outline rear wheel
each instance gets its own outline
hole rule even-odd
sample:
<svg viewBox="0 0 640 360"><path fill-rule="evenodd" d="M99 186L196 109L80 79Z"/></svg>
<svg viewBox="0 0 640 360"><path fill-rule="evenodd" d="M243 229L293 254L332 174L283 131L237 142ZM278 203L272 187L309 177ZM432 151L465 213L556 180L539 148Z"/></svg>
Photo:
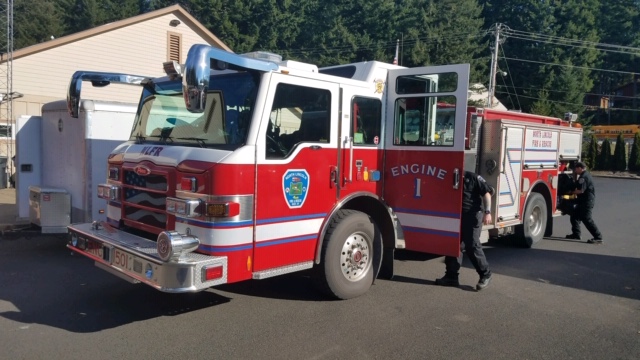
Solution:
<svg viewBox="0 0 640 360"><path fill-rule="evenodd" d="M523 218L523 224L516 226L516 232L520 244L524 247L530 248L541 240L544 236L547 224L547 205L542 195L538 193L533 193L528 200Z"/></svg>
<svg viewBox="0 0 640 360"><path fill-rule="evenodd" d="M369 216L361 212L353 210L340 210L331 220L323 242L322 253L322 261L317 274L317 282L321 291L332 297L339 299L350 299L361 295L367 292L373 282L374 244L380 235L378 228Z"/></svg>

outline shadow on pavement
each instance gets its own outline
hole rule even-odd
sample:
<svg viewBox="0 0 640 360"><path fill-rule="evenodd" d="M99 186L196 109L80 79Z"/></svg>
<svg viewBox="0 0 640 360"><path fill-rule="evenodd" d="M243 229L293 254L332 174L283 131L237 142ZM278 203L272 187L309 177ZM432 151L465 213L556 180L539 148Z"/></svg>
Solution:
<svg viewBox="0 0 640 360"><path fill-rule="evenodd" d="M635 258L578 252L574 252L533 248L527 249L496 245L490 248L484 248L494 273L555 285L626 298L640 300L640 278L637 273L640 268L640 259ZM597 248L604 245L592 245L574 240L550 237L543 241L575 242L577 246L581 246ZM470 262L465 257L465 266L471 268Z"/></svg>
<svg viewBox="0 0 640 360"><path fill-rule="evenodd" d="M249 296L298 301L320 301L327 300L315 288L310 278L310 271L285 275L259 281L248 281L220 286L208 291L191 294L166 294L141 284L130 284L93 266L87 258L72 255L65 247L66 236L41 236L0 240L0 300L7 303L2 305L1 317L25 324L42 324L80 333L95 332L157 317L173 316L227 303L232 299L217 292L224 292ZM539 249L523 249L497 245L484 248L494 273L539 282L632 299L640 299L640 279L637 275L640 259L606 255ZM422 262L427 261L440 261L441 257L405 251L397 251L396 261ZM396 275L392 281L433 285L433 281ZM476 291L471 286L462 286L461 291ZM465 255L464 266L471 270L471 266Z"/></svg>
<svg viewBox="0 0 640 360"><path fill-rule="evenodd" d="M66 238L59 236L34 236L28 239L0 239L0 300L8 302L2 308L14 306L15 310L0 311L0 317L26 324L41 324L80 333L95 332L156 317L173 316L229 302L229 298L208 291L191 294L169 294L160 292L147 286L130 284L93 266L90 260L79 256L70 256L70 251L65 248Z"/></svg>

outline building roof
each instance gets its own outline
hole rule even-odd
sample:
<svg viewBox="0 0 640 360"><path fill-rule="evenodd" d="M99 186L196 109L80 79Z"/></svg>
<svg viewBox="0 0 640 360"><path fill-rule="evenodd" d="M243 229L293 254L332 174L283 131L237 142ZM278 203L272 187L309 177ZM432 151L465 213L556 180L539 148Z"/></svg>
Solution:
<svg viewBox="0 0 640 360"><path fill-rule="evenodd" d="M118 21L106 24L48 41L13 51L13 60L53 48L91 37L158 17L173 13L177 17L188 26L192 28L201 35L203 39L208 40L208 43L216 46L222 49L232 52L232 50L183 8L177 4L171 6ZM5 62L8 54L4 53L0 55L0 63Z"/></svg>
<svg viewBox="0 0 640 360"><path fill-rule="evenodd" d="M468 100L475 101L481 101L485 105L488 99L489 93L487 89L484 85L479 83L469 85ZM492 102L493 106L490 107L483 105L479 107L484 107L491 108L497 110L509 110L493 95Z"/></svg>

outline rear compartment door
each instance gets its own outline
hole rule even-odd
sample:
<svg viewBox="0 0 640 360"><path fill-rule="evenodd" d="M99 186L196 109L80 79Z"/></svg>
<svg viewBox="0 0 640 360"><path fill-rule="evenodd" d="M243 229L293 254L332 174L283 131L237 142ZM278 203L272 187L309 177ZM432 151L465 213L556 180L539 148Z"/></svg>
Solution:
<svg viewBox="0 0 640 360"><path fill-rule="evenodd" d="M501 144L501 152L500 156L501 162L499 165L500 172L499 176L497 214L496 218L502 221L508 221L516 219L521 216L520 211L520 186L522 182L523 158L524 149L523 144L524 127L509 125L503 125L501 128L501 134L500 138Z"/></svg>
<svg viewBox="0 0 640 360"><path fill-rule="evenodd" d="M469 73L469 64L390 70L387 81L387 92L385 130L384 198L397 214L401 224L407 249L442 255L458 256L460 248L460 220L462 197L462 186Z"/></svg>

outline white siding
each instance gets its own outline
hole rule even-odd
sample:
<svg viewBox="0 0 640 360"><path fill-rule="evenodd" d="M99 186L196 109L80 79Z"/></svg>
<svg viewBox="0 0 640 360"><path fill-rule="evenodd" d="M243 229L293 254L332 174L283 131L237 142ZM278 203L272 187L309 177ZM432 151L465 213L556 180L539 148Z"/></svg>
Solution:
<svg viewBox="0 0 640 360"><path fill-rule="evenodd" d="M181 59L185 60L189 49L194 43L206 44L209 36L201 36L201 31L197 26L189 27L190 22L178 13L173 12L165 15L139 22L19 58L13 60L13 91L25 95L13 101L13 120L0 119L0 123L9 123L15 126L16 119L23 115L41 115L41 107L48 102L65 99L71 75L78 70L127 73L145 76L163 76L162 62L167 61L167 40L168 32L181 34L182 42ZM137 103L142 92L139 86L112 85L102 88L93 88L89 82L84 82L82 89L81 98L129 103ZM0 138L0 157L10 158L15 153L13 139ZM170 20L178 19L181 23L175 27L169 26ZM7 110L4 102L0 113L5 114ZM6 172L11 172L13 167L9 164Z"/></svg>
<svg viewBox="0 0 640 360"><path fill-rule="evenodd" d="M14 60L13 67L13 90L24 94L50 97L54 99L64 99L71 75L78 70L86 70L110 72L119 72L149 76L163 76L162 63L167 60L167 35L168 31L182 34L182 58L184 59L192 44L207 42L174 13L163 16L104 33ZM140 95L140 87L110 85L104 88L92 88L90 83L83 83L82 98L124 102L137 102ZM169 22L174 19L181 20L181 24L176 27L169 26ZM16 113L14 105L14 117L21 115Z"/></svg>

